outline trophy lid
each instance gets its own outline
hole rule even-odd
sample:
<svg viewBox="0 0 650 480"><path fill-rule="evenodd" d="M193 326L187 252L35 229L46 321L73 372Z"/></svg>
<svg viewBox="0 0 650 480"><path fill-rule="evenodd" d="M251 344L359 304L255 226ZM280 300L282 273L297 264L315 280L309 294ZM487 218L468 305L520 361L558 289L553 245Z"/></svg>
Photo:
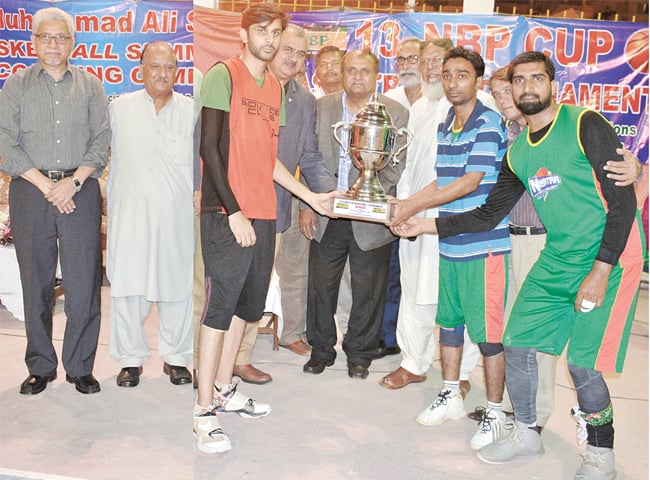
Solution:
<svg viewBox="0 0 650 480"><path fill-rule="evenodd" d="M387 110L385 105L379 102L377 93L375 92L372 96L370 101L357 113L354 123L357 124L366 124L378 126L392 127L393 125L391 117Z"/></svg>

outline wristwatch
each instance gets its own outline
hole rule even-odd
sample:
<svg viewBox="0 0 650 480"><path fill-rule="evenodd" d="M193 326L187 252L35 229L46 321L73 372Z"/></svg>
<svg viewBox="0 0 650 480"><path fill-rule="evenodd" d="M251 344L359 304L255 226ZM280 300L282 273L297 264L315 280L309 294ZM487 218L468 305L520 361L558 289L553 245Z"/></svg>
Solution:
<svg viewBox="0 0 650 480"><path fill-rule="evenodd" d="M76 192L78 192L81 190L82 184L77 177L73 176L72 178L72 182L74 186Z"/></svg>

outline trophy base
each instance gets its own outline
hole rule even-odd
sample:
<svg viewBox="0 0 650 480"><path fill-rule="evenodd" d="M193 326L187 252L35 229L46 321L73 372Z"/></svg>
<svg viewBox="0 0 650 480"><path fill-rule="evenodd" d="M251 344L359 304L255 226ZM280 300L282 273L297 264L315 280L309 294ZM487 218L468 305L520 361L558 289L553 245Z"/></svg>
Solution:
<svg viewBox="0 0 650 480"><path fill-rule="evenodd" d="M345 197L334 197L333 213L339 217L378 223L385 223L391 218L391 205L384 201L370 201L358 200Z"/></svg>

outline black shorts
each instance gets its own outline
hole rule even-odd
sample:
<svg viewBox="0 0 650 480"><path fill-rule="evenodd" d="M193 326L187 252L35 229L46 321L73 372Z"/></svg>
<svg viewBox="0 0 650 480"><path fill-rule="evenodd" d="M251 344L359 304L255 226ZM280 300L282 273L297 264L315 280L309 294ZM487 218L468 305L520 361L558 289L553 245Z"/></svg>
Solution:
<svg viewBox="0 0 650 480"><path fill-rule="evenodd" d="M233 314L248 322L258 322L263 314L273 266L275 239L275 220L251 220L256 236L256 244L251 247L242 247L238 245L230 228L227 216L219 213L201 214L201 241L203 258L205 269L205 304L201 323L212 328L225 331L229 329Z"/></svg>

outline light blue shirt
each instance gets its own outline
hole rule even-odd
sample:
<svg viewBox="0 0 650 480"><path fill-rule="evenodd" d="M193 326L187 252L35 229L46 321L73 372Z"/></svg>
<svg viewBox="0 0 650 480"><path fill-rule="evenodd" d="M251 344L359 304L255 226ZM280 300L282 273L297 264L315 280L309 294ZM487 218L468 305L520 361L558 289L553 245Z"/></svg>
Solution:
<svg viewBox="0 0 650 480"><path fill-rule="evenodd" d="M337 189L345 191L349 190L349 176L352 164L352 161L347 147L349 142L349 130L345 129L340 136L341 141L347 148L340 147L340 151L338 173ZM357 115L352 115L347 106L347 101L346 103L347 96L346 92L343 92L342 99L342 105L343 111L342 120L347 124L351 124Z"/></svg>

